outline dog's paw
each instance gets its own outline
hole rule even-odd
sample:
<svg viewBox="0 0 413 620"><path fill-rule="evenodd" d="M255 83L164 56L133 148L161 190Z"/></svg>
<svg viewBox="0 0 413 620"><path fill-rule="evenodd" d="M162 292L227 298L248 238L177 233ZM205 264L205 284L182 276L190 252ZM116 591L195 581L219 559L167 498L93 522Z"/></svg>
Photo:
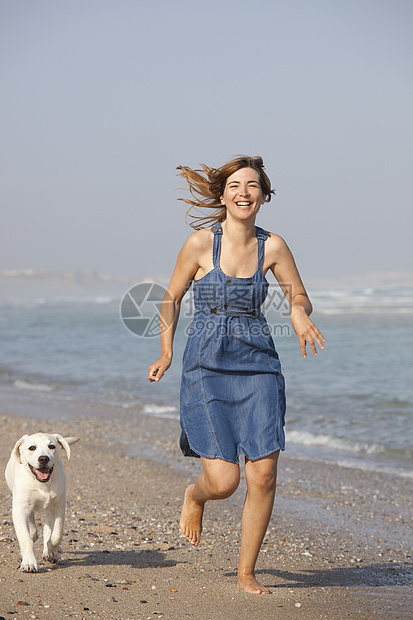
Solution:
<svg viewBox="0 0 413 620"><path fill-rule="evenodd" d="M38 571L38 566L36 561L30 562L28 562L22 561L21 565L19 570L22 572L35 573L39 572Z"/></svg>
<svg viewBox="0 0 413 620"><path fill-rule="evenodd" d="M44 553L43 555L43 559L47 562L52 564L56 564L60 559L62 554L62 550L60 548L53 551L49 551Z"/></svg>

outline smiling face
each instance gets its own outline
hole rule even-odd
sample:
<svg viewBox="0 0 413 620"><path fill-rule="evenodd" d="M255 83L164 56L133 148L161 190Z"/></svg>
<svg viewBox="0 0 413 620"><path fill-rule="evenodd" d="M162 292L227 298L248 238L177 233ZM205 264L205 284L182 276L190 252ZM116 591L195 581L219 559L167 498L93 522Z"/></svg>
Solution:
<svg viewBox="0 0 413 620"><path fill-rule="evenodd" d="M49 481L55 465L59 459L58 448L59 446L56 435L50 435L42 433L37 433L30 436L24 436L17 446L18 453L15 455L20 457L17 459L28 469L39 482L45 483Z"/></svg>
<svg viewBox="0 0 413 620"><path fill-rule="evenodd" d="M223 194L220 198L221 204L225 206L227 210L227 216L244 221L250 218L254 218L265 200L260 183L259 173L252 168L241 168L228 177Z"/></svg>

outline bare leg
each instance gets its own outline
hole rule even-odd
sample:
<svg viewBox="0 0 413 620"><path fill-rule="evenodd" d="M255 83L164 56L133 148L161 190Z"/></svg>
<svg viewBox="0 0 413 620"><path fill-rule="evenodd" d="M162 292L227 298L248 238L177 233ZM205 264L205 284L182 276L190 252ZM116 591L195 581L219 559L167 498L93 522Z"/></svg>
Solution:
<svg viewBox="0 0 413 620"><path fill-rule="evenodd" d="M242 522L241 548L238 571L238 583L240 588L246 592L257 594L268 594L269 590L257 581L254 574L255 565L271 516L274 502L276 486L277 465L279 452L276 452L255 462L246 460L245 471L247 486L247 492L243 511Z"/></svg>
<svg viewBox="0 0 413 620"><path fill-rule="evenodd" d="M184 502L181 515L180 526L183 535L196 547L199 543L202 530L202 520L205 503L209 500L224 499L233 494L239 485L240 475L239 465L221 460L201 458L202 465L204 470L199 477L195 484L190 485L186 490Z"/></svg>

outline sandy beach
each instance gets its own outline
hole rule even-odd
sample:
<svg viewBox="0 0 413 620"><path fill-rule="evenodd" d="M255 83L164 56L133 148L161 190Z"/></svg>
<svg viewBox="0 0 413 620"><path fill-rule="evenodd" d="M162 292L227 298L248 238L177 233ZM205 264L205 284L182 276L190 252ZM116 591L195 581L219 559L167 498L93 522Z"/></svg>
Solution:
<svg viewBox="0 0 413 620"><path fill-rule="evenodd" d="M201 469L198 459L182 458L177 443L178 421L138 415L97 404L94 410L60 412L62 416L14 416L10 400L0 416L2 432L0 438L1 467L3 472L14 443L22 434L40 431L80 436L81 441L73 447L69 464L63 456L67 480L67 507L62 561L54 566L41 563L38 575L19 572L19 550L11 519L11 496L2 474L0 481L0 618L113 618L117 620L175 619L214 620L290 619L322 620L367 619L374 618L406 620L413 616L412 516L412 486L410 478L323 463L283 453L280 459L277 497L272 519L257 565L259 580L271 589L271 596L256 596L238 592L236 572L240 535L240 519L245 488L244 481L232 499L207 504L202 542L195 549L181 536L178 525L184 490ZM36 557L41 560L41 538L36 544Z"/></svg>

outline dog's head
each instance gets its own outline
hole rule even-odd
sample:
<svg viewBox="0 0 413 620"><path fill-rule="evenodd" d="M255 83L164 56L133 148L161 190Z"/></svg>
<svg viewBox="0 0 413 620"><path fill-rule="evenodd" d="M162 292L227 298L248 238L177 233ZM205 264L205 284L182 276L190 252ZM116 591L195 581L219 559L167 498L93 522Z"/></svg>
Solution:
<svg viewBox="0 0 413 620"><path fill-rule="evenodd" d="M32 435L25 435L18 440L15 445L12 452L15 459L30 471L37 480L42 483L46 483L50 480L53 470L59 459L59 447L64 448L68 460L70 460L70 445L75 443L80 439L76 437L68 437L64 438L58 434L37 433Z"/></svg>

